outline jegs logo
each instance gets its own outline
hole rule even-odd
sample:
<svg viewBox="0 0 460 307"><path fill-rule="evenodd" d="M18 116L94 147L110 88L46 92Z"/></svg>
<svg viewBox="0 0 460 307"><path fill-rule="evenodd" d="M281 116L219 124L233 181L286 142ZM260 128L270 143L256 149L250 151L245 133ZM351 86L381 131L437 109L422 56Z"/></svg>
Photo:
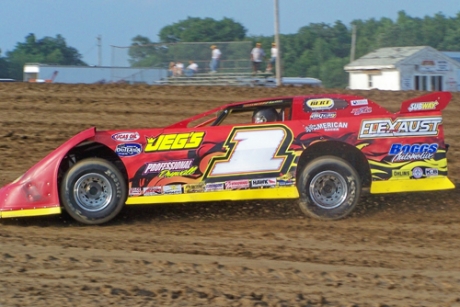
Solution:
<svg viewBox="0 0 460 307"><path fill-rule="evenodd" d="M438 104L439 104L436 100L436 102L425 102L411 103L409 107L408 106L408 111L411 112L418 111L435 110Z"/></svg>
<svg viewBox="0 0 460 307"><path fill-rule="evenodd" d="M439 127L442 121L442 117L430 117L428 118L399 118L395 120L389 119L382 119L366 120L362 121L359 134L359 139L374 138L399 137L416 136L437 136L439 132Z"/></svg>
<svg viewBox="0 0 460 307"><path fill-rule="evenodd" d="M193 149L198 148L201 144L204 138L205 132L189 132L187 133L177 133L161 135L155 138L147 138L147 142L144 152L153 152L175 150Z"/></svg>

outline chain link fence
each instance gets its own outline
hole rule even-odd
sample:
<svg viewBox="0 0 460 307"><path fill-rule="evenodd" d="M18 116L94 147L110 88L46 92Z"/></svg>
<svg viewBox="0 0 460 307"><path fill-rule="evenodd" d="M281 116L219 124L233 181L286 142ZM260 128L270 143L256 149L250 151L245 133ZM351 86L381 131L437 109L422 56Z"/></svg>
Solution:
<svg viewBox="0 0 460 307"><path fill-rule="evenodd" d="M209 66L211 59L211 46L216 45L221 52L221 56L218 71L222 73L247 73L251 71L250 53L252 49L252 43L249 41L236 41L234 42L195 42L173 43L158 43L146 45L136 45L125 47L115 46L111 46L112 52L111 66L115 71L117 67L144 68L155 68L168 69L170 62L182 62L186 68L190 60L194 61L198 65L200 73L205 73L211 71ZM130 77L135 78L135 76Z"/></svg>

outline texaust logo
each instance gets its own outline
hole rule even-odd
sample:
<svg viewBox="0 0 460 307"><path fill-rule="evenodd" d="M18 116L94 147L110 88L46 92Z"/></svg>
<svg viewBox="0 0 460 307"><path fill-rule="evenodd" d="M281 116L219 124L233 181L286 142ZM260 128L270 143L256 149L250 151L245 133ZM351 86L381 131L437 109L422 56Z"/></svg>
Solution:
<svg viewBox="0 0 460 307"><path fill-rule="evenodd" d="M142 151L142 146L141 144L133 143L128 143L124 144L118 144L115 150L116 153L121 157L128 157L135 156L141 153Z"/></svg>
<svg viewBox="0 0 460 307"><path fill-rule="evenodd" d="M434 136L438 135L439 127L442 121L442 117L431 117L429 118L399 118L395 120L390 119L386 119L364 120L361 125L359 136L360 139L373 138L398 137L403 136Z"/></svg>

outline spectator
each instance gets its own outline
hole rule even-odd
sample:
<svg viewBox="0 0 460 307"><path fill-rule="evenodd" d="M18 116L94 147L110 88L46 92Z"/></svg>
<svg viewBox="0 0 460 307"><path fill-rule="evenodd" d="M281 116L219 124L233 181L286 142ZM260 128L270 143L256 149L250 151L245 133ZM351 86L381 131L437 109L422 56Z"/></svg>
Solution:
<svg viewBox="0 0 460 307"><path fill-rule="evenodd" d="M260 66L265 56L264 50L261 47L261 43L256 43L256 46L252 49L251 54L251 59L253 67L253 72L254 74L262 72L260 70Z"/></svg>
<svg viewBox="0 0 460 307"><path fill-rule="evenodd" d="M210 72L213 73L217 72L217 68L218 68L221 55L221 51L218 49L216 45L212 45L211 47L212 51L212 56L210 64Z"/></svg>
<svg viewBox="0 0 460 307"><path fill-rule="evenodd" d="M172 77L176 76L176 66L175 62L170 62L168 70L168 77Z"/></svg>
<svg viewBox="0 0 460 307"><path fill-rule="evenodd" d="M179 61L177 62L176 63L176 76L181 76L183 73L184 68L184 64Z"/></svg>
<svg viewBox="0 0 460 307"><path fill-rule="evenodd" d="M271 72L273 68L276 63L276 60L278 55L278 51L276 45L276 43L272 43L271 52L271 57L268 63L267 67L266 72Z"/></svg>
<svg viewBox="0 0 460 307"><path fill-rule="evenodd" d="M197 64L192 60L190 60L188 65L185 71L185 75L188 77L191 77L195 75L198 71L198 64Z"/></svg>

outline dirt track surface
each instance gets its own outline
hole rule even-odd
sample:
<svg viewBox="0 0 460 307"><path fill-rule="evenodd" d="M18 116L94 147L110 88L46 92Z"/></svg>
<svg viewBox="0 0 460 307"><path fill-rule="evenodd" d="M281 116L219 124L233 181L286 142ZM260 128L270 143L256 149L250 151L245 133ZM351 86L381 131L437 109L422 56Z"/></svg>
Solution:
<svg viewBox="0 0 460 307"><path fill-rule="evenodd" d="M460 228L459 189L441 192L372 196L362 200L360 208L352 217L337 222L321 222L303 216L293 202L268 202L222 203L126 207L114 221L102 226L81 226L66 215L0 220L0 306L311 306L460 306ZM279 89L215 87L153 87L149 86L29 84L0 84L0 186L13 180L63 142L78 132L93 125L99 128L138 128L162 126L224 103L262 97L309 93L322 91L358 94L378 102L393 111L397 110L401 101L417 96L419 92L339 91L287 87ZM444 114L446 142L451 144L448 155L450 177L458 186L460 182L459 132L460 94L456 94Z"/></svg>

